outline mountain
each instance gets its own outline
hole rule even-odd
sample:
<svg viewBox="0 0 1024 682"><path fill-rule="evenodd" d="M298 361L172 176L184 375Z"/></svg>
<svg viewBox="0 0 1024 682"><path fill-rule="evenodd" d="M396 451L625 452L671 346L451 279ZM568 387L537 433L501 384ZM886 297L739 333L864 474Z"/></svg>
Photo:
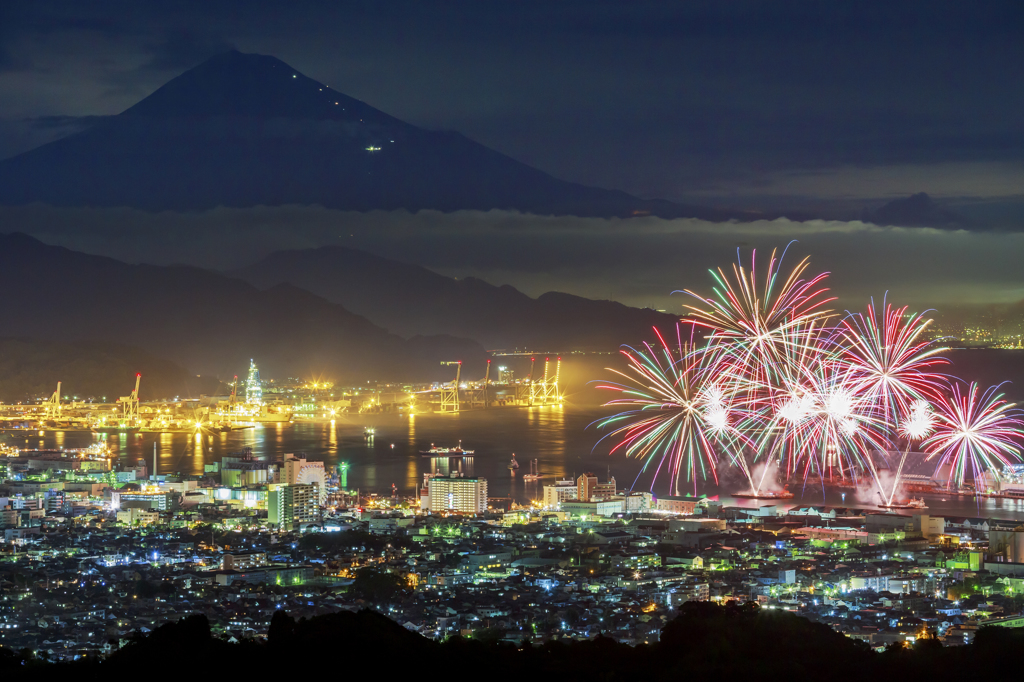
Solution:
<svg viewBox="0 0 1024 682"><path fill-rule="evenodd" d="M156 357L140 349L114 343L90 341L76 342L42 339L0 338L0 401L11 403L49 397L55 389L58 382L62 382L62 395L81 400L92 398L113 400L129 391L134 385L136 373L143 374L141 393L144 399L183 397L217 393L222 389L216 378L195 376L179 365Z"/></svg>
<svg viewBox="0 0 1024 682"><path fill-rule="evenodd" d="M631 308L615 302L592 300L554 291L534 299L510 286L495 286L476 278L452 279L415 265L396 262L362 251L332 245L313 249L276 252L256 264L230 273L263 289L289 283L341 305L402 336L445 333L476 340L489 349L527 348L533 350L609 350L648 338L653 326L664 328L674 325L678 317L645 309Z"/></svg>
<svg viewBox="0 0 1024 682"><path fill-rule="evenodd" d="M3 306L8 335L70 342L85 341L135 346L189 368L192 373L229 377L247 370L249 358L255 358L267 377L305 377L322 374L337 381L400 380L448 375L438 369L438 360L460 359L482 368L483 350L472 342L452 337L404 340L333 303L287 283L263 291L238 279L192 267L131 265L104 257L88 255L45 244L23 234L0 235L0 287L9 292Z"/></svg>
<svg viewBox="0 0 1024 682"><path fill-rule="evenodd" d="M908 197L894 200L869 213L866 218L870 222L879 225L909 227L957 228L970 226L971 221L965 217L939 206L928 194L921 192Z"/></svg>
<svg viewBox="0 0 1024 682"><path fill-rule="evenodd" d="M570 214L586 216L627 216L650 213L667 217L744 218L744 213L638 199L620 191L593 188L562 181L452 132L429 131L410 125L307 77L274 57L232 51L215 57L177 77L119 115L99 119L87 129L0 162L0 204L19 205L37 202L62 206L125 206L151 210L194 210L214 207L299 204L358 211L404 209L412 210L509 209L540 214Z"/></svg>

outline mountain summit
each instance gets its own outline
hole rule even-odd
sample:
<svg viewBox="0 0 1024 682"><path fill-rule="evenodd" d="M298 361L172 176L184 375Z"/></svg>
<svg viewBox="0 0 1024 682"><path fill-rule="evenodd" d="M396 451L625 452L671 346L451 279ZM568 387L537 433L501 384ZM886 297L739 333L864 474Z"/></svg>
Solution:
<svg viewBox="0 0 1024 682"><path fill-rule="evenodd" d="M234 50L214 57L169 82L147 97L121 114L123 118L203 119L217 117L338 121L400 127L408 126L364 103L305 76L275 57L255 54L244 54Z"/></svg>
<svg viewBox="0 0 1024 682"><path fill-rule="evenodd" d="M651 213L665 217L744 218L743 214L635 198L623 192L587 187L557 179L455 133L430 131L410 125L310 78L274 57L232 51L215 57L178 76L130 108L83 131L0 162L0 204L46 203L63 206L127 206L150 210L194 210L214 207L299 204L349 210L437 209L441 211L507 209L542 214L572 214L586 216L625 216Z"/></svg>
<svg viewBox="0 0 1024 682"><path fill-rule="evenodd" d="M970 226L971 221L964 217L939 205L927 194L922 192L907 197L894 200L884 205L867 215L868 220L879 225L910 227L957 228Z"/></svg>

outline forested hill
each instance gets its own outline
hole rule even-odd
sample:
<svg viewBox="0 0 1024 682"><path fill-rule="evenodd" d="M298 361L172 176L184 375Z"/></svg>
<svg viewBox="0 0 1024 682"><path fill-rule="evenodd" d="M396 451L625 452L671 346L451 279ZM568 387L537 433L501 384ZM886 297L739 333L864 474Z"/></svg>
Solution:
<svg viewBox="0 0 1024 682"><path fill-rule="evenodd" d="M213 635L205 615L196 615L156 628L150 635L137 638L103 661L83 661L55 666L0 648L0 667L10 680L47 680L76 674L122 676L169 665L180 675L276 677L333 668L352 678L410 675L430 679L475 674L493 682L544 680L591 682L598 680L755 680L759 682L863 682L867 680L962 682L982 674L992 679L1008 678L1016 672L1024 631L982 627L971 646L943 647L936 639L920 639L913 645L897 644L880 653L823 625L789 613L733 603L721 606L708 602L687 602L680 607L678 616L666 624L657 643L632 647L602 636L587 641L559 640L533 646L524 632L520 641L509 633L479 630L474 638L452 637L441 643L421 637L375 611L341 612L297 620L280 611L274 615L266 642L244 640L234 643Z"/></svg>

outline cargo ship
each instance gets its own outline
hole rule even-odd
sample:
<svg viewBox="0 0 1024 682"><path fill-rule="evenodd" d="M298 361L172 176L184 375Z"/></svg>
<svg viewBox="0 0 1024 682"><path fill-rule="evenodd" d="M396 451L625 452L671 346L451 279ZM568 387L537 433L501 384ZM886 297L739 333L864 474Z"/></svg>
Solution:
<svg viewBox="0 0 1024 682"><path fill-rule="evenodd" d="M885 509L898 509L902 510L913 509L926 509L928 508L925 502L922 498L910 498L909 500L896 502L890 504L880 503L877 507Z"/></svg>
<svg viewBox="0 0 1024 682"><path fill-rule="evenodd" d="M433 444L430 450L420 452L421 456L430 457L471 457L475 455L475 451L462 449L461 440L459 445L452 448L438 447Z"/></svg>

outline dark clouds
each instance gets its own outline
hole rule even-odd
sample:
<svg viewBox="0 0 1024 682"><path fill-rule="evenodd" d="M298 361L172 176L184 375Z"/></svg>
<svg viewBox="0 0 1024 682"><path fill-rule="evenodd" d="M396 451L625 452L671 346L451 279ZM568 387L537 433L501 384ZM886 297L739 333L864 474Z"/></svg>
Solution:
<svg viewBox="0 0 1024 682"><path fill-rule="evenodd" d="M163 83L167 78L225 47L277 55L304 73L417 125L458 130L491 147L564 178L651 196L756 206L763 195L809 198L784 181L794 173L820 173L834 183L824 190L840 215L844 179L834 170L852 167L881 175L895 164L909 171L903 183L941 197L928 183L928 167L943 163L950 181L970 181L970 163L1024 163L1024 69L1024 4L1017 2L937 2L865 3L522 1L514 3L464 2L224 2L138 3L39 2L7 10L0 47L24 65L33 78L17 78L18 68L0 74L0 118L117 113Z"/></svg>
<svg viewBox="0 0 1024 682"><path fill-rule="evenodd" d="M234 49L234 44L216 35L185 28L168 30L160 40L151 46L149 59L141 68L145 70L159 71L184 71L213 56Z"/></svg>

